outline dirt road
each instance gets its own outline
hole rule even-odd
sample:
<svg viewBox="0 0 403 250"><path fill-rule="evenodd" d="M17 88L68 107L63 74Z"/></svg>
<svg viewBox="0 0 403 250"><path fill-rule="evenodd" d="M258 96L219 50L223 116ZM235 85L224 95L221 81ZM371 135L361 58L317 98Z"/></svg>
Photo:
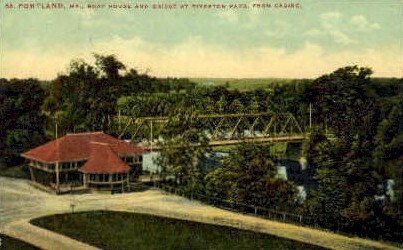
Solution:
<svg viewBox="0 0 403 250"><path fill-rule="evenodd" d="M0 177L0 232L23 240L44 249L96 249L88 245L69 238L29 224L30 219L51 214L71 212L74 206L74 211L84 211L105 209L106 210L125 211L152 214L181 219L185 219L208 223L232 226L239 228L248 229L271 234L333 249L399 249L379 242L356 238L352 238L318 230L248 216L216 208L194 201L190 201L184 198L153 189L141 192L111 195L101 194L63 195L59 196L43 192L29 185L26 181L8 178Z"/></svg>

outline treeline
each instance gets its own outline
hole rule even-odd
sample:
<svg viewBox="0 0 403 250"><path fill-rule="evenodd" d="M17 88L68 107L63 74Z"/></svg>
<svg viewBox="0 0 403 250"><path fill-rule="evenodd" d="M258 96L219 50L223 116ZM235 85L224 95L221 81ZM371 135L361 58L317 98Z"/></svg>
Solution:
<svg viewBox="0 0 403 250"><path fill-rule="evenodd" d="M224 86L208 87L197 86L184 92L174 93L146 93L138 95L126 96L118 100L118 108L123 111L123 115L148 116L168 116L180 112L184 109L192 108L196 112L204 114L248 113L265 112L269 111L280 112L291 112L295 114L299 114L306 113L306 103L302 101L303 96L299 94L304 92L310 82L301 80L289 85L274 85L269 89L259 89L241 92L237 90L230 90Z"/></svg>
<svg viewBox="0 0 403 250"><path fill-rule="evenodd" d="M95 65L79 60L72 61L68 72L49 82L42 82L35 79L0 79L0 164L3 168L21 164L20 153L55 137L57 128L59 137L67 132L102 131L112 134L116 133L111 124L118 114L134 116L171 116L159 162L166 175L176 175L176 183L190 192L199 192L221 199L265 207L283 209L296 209L300 212L317 218L316 222L324 227L397 241L401 241L402 221L401 217L402 179L402 79L373 79L371 69L354 66L342 68L313 80L295 80L285 84L271 84L264 88L243 91L231 90L224 86L207 86L196 84L186 79L167 78L159 79L126 67L112 55L95 55ZM307 132L309 121L309 106L313 112L313 131L304 146L304 154L307 158L315 185L303 204L296 198L297 190L292 183L275 178L275 167L268 148L255 145L242 145L234 149L214 168L206 167L207 156L211 153L206 136L189 124L195 114L273 112L292 112ZM190 147L194 143L201 143L201 147Z"/></svg>

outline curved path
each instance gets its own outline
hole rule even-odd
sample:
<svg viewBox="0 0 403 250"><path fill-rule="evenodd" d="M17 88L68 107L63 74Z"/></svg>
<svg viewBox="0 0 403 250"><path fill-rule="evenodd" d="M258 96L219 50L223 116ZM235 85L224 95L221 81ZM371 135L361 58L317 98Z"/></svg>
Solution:
<svg viewBox="0 0 403 250"><path fill-rule="evenodd" d="M190 201L181 197L167 194L162 191L153 189L142 192L110 195L100 194L65 195L58 196L40 191L29 185L26 181L22 180L0 177L0 232L30 243L43 249L95 249L95 248L67 237L29 224L29 220L37 217L59 213L71 212L73 203L75 211L104 210L125 211L152 214L181 219L186 219L201 222L224 225L267 233L281 237L292 239L333 249L399 249L384 243L353 237L353 238L304 227L272 221L236 213L209 206L196 201Z"/></svg>

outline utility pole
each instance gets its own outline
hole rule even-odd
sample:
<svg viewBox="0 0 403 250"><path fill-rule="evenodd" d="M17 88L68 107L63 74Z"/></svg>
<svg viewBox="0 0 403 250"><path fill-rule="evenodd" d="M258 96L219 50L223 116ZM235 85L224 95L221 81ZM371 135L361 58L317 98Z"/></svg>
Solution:
<svg viewBox="0 0 403 250"><path fill-rule="evenodd" d="M119 108L118 113L118 119L119 133L121 133L121 111Z"/></svg>
<svg viewBox="0 0 403 250"><path fill-rule="evenodd" d="M55 165L56 182L56 186L57 192L59 189L60 182L59 175L59 159L57 159ZM59 156L59 142L57 141L58 137L58 125L56 121L55 132L56 141L57 149L57 156Z"/></svg>
<svg viewBox="0 0 403 250"><path fill-rule="evenodd" d="M310 133L312 133L312 103L310 103L309 106L309 125Z"/></svg>
<svg viewBox="0 0 403 250"><path fill-rule="evenodd" d="M55 130L55 139L59 138L58 137L58 125L56 121Z"/></svg>
<svg viewBox="0 0 403 250"><path fill-rule="evenodd" d="M150 124L150 131L151 129L150 134L150 151L152 151L153 143L153 122L151 119Z"/></svg>

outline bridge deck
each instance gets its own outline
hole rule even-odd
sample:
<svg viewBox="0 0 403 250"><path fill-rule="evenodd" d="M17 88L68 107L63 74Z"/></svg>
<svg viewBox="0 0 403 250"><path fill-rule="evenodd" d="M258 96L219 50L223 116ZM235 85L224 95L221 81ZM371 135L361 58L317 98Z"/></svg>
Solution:
<svg viewBox="0 0 403 250"><path fill-rule="evenodd" d="M246 138L238 139L218 140L210 141L209 145L213 147L216 146L220 146L233 145L245 143L265 143L286 142L293 142L303 141L307 137L302 135L297 135L299 136L290 136L268 137L262 137ZM149 149L158 150L161 148L155 143L152 143L152 145L141 145ZM198 144L191 145L196 147L201 146Z"/></svg>

